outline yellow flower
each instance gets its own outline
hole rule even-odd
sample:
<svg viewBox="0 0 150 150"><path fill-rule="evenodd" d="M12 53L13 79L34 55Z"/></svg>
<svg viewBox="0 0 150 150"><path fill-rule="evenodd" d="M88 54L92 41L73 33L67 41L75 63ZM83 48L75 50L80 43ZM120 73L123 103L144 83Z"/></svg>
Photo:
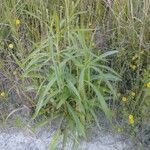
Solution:
<svg viewBox="0 0 150 150"><path fill-rule="evenodd" d="M146 85L147 88L150 88L150 83L149 81Z"/></svg>
<svg viewBox="0 0 150 150"><path fill-rule="evenodd" d="M3 91L0 95L3 97L5 97L5 93Z"/></svg>
<svg viewBox="0 0 150 150"><path fill-rule="evenodd" d="M127 100L127 97L122 97L122 101L124 102L127 102L128 98Z"/></svg>
<svg viewBox="0 0 150 150"><path fill-rule="evenodd" d="M134 119L133 115L130 114L128 118L129 124L132 124L130 125L134 124Z"/></svg>
<svg viewBox="0 0 150 150"><path fill-rule="evenodd" d="M14 45L13 47L13 44L9 44L8 47L11 49L13 49Z"/></svg>
<svg viewBox="0 0 150 150"><path fill-rule="evenodd" d="M15 19L17 20L15 22L17 26L21 24L19 23L21 23L19 19Z"/></svg>
<svg viewBox="0 0 150 150"><path fill-rule="evenodd" d="M131 94L134 98L135 95L135 92L131 92Z"/></svg>
<svg viewBox="0 0 150 150"><path fill-rule="evenodd" d="M130 67L131 68L134 70L136 69L136 65L131 64Z"/></svg>

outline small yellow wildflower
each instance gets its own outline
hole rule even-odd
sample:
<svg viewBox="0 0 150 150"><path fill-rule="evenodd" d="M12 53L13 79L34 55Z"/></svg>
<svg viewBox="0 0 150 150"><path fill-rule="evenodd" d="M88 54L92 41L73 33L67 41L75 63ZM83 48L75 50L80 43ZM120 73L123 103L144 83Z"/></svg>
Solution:
<svg viewBox="0 0 150 150"><path fill-rule="evenodd" d="M17 26L21 24L19 23L21 23L19 19L15 19L17 20L15 22Z"/></svg>
<svg viewBox="0 0 150 150"><path fill-rule="evenodd" d="M134 124L134 119L133 115L130 114L128 118L129 124L132 124L130 125Z"/></svg>
<svg viewBox="0 0 150 150"><path fill-rule="evenodd" d="M131 68L134 70L136 69L136 65L131 64L130 67Z"/></svg>
<svg viewBox="0 0 150 150"><path fill-rule="evenodd" d="M150 83L149 81L146 85L147 88L150 88Z"/></svg>
<svg viewBox="0 0 150 150"><path fill-rule="evenodd" d="M135 92L131 92L131 94L134 98L135 95Z"/></svg>
<svg viewBox="0 0 150 150"><path fill-rule="evenodd" d="M5 97L5 93L3 91L0 95L3 97Z"/></svg>
<svg viewBox="0 0 150 150"><path fill-rule="evenodd" d="M127 97L122 97L122 101L124 102L127 102L128 98L127 100Z"/></svg>
<svg viewBox="0 0 150 150"><path fill-rule="evenodd" d="M13 44L9 44L8 47L11 49L13 49L14 45L13 47Z"/></svg>

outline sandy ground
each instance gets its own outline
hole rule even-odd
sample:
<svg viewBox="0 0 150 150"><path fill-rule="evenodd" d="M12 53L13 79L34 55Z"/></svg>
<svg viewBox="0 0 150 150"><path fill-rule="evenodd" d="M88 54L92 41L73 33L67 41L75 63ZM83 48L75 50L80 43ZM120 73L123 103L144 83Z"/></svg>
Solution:
<svg viewBox="0 0 150 150"><path fill-rule="evenodd" d="M53 123L49 123L44 126L40 127L35 130L34 131L31 124L27 123L28 121L27 116L22 115L28 113L24 112L21 115L21 112L20 112L16 114L14 114L8 118L8 121L6 125L0 127L0 150L48 150L48 146L51 141L52 137L57 129L58 124L56 119ZM134 150L134 148L133 144L129 138L124 136L120 133L121 134L112 132L114 131L109 130L108 123L103 120L105 116L98 115L101 117L99 118L102 122L101 123L103 128L100 130L97 128L95 124L91 124L87 129L87 138L86 140L82 139L78 140L78 145L77 150L130 150ZM21 128L17 128L12 124L13 120L19 113L19 117L21 117L23 124ZM66 145L65 150L72 150L73 141L71 137L67 138L69 139ZM60 135L58 140L57 141L57 145L56 150L61 150L62 144L62 135Z"/></svg>
<svg viewBox="0 0 150 150"><path fill-rule="evenodd" d="M2 132L0 134L0 149L3 150L46 150L48 149L47 145L48 146L52 134L50 132L44 131L43 132L43 133L39 135L37 134L33 135L26 131L16 130L17 129L13 130L12 129L4 132ZM86 141L81 141L77 149L82 150L126 150L132 148L128 145L130 145L127 140L121 140L118 136L104 133L101 133L97 139L88 142ZM66 150L71 150L72 148L72 144L70 141L66 146ZM56 149L61 149L60 143L59 142Z"/></svg>
<svg viewBox="0 0 150 150"><path fill-rule="evenodd" d="M48 146L51 140L52 135L53 135L56 130L56 128L48 125L45 126L40 128L33 132L28 128L27 127L19 129L11 127L3 129L1 129L0 134L0 150L48 150ZM91 126L89 130L88 131L90 137L89 140L84 140L78 141L79 143L78 150L128 150L132 149L132 145L130 140L129 139L124 137L120 134L113 133L106 131L102 130L98 130L95 126ZM73 141L69 140L66 145L65 150L72 150L72 145ZM57 148L55 149L60 150L61 148L61 142L62 136L60 136L57 144Z"/></svg>

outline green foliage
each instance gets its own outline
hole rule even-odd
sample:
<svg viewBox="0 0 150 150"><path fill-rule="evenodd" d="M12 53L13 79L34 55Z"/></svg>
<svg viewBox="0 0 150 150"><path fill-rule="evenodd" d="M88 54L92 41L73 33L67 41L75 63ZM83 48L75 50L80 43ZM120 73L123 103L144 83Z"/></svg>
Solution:
<svg viewBox="0 0 150 150"><path fill-rule="evenodd" d="M150 17L149 12L150 4L149 0L139 0L135 1L129 0L114 1L94 0L86 0L86 4L84 0L25 0L1 0L0 9L0 102L4 109L8 103L14 103L9 101L10 97L13 100L22 99L22 103L32 109L33 113L33 119L43 116L50 119L60 116L64 118L68 128L75 129L74 133L78 132L82 136L86 135L85 129L87 122L93 118L98 126L100 127L95 111L97 109L102 110L110 123L117 115L125 121L125 127L129 126L128 121L128 117L131 113L134 117L134 126L138 126L142 121L147 122L149 114L149 108L150 104L149 99L149 86L147 86L150 81L150 56L149 50L150 48L150 31L149 27ZM60 133L59 128L51 143L55 146L57 138Z"/></svg>

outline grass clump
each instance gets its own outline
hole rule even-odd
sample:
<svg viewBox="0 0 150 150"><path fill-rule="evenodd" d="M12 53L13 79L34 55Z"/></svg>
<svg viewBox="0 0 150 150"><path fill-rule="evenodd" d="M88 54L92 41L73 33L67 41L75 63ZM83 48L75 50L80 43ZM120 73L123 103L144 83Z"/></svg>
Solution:
<svg viewBox="0 0 150 150"><path fill-rule="evenodd" d="M28 0L24 1L20 0L2 0L0 7L0 60L0 73L1 93L0 97L3 106L9 105L11 97L11 103L17 107L23 104L30 108L33 113L33 120L40 116L44 116L47 118L54 118L59 116L63 117L67 125L66 128L71 128L81 136L86 136L85 128L87 123L94 119L99 127L99 123L94 110L98 109L102 110L110 123L119 116L124 122L123 130L135 128L135 136L148 122L147 116L149 115L149 80L150 65L149 60L149 36L150 32L149 27L149 9L150 4L149 0L136 1L128 0L117 1L87 0L86 3L82 0L62 0ZM21 98L22 102L16 100Z"/></svg>

